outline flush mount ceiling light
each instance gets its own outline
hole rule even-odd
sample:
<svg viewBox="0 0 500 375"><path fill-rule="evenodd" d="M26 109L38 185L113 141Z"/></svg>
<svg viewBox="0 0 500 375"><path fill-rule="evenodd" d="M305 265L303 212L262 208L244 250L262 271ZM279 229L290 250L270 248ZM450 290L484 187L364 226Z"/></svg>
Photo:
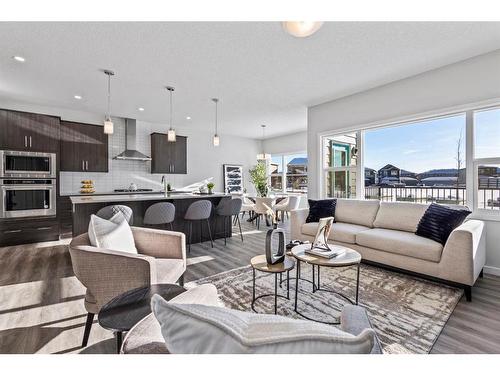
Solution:
<svg viewBox="0 0 500 375"><path fill-rule="evenodd" d="M138 110L142 112L142 111L146 110L142 107L139 107Z"/></svg>
<svg viewBox="0 0 500 375"><path fill-rule="evenodd" d="M262 153L257 155L257 160L266 160L271 159L271 155L270 154L266 154L264 149L265 131L266 125L262 124L264 125L261 125L262 131Z"/></svg>
<svg viewBox="0 0 500 375"><path fill-rule="evenodd" d="M24 57L20 56L12 56L13 59L19 62L24 62L26 61Z"/></svg>
<svg viewBox="0 0 500 375"><path fill-rule="evenodd" d="M220 143L220 139L218 135L218 103L219 99L217 98L213 98L211 99L215 104L215 132L213 138L213 145L216 147L218 147Z"/></svg>
<svg viewBox="0 0 500 375"><path fill-rule="evenodd" d="M285 31L292 36L301 38L310 36L319 30L324 22L302 21L286 21L281 23Z"/></svg>
<svg viewBox="0 0 500 375"><path fill-rule="evenodd" d="M192 117L188 116L187 115L186 120L191 120L191 118Z"/></svg>
<svg viewBox="0 0 500 375"><path fill-rule="evenodd" d="M111 119L110 113L111 97L111 86L110 82L111 80L111 76L114 76L114 72L110 70L104 70L104 73L107 75L108 79L108 89L107 108L107 112L104 123L104 133L107 134L113 134L114 130L114 125Z"/></svg>
<svg viewBox="0 0 500 375"><path fill-rule="evenodd" d="M83 99L82 98L82 96L78 95L74 95L74 99L79 100Z"/></svg>
<svg viewBox="0 0 500 375"><path fill-rule="evenodd" d="M167 141L170 142L175 142L176 140L176 133L173 127L172 121L173 107L173 102L172 100L173 92L175 88L170 86L166 86L166 89L169 91L170 95L170 116L169 121L170 119L170 125L169 129L167 133Z"/></svg>

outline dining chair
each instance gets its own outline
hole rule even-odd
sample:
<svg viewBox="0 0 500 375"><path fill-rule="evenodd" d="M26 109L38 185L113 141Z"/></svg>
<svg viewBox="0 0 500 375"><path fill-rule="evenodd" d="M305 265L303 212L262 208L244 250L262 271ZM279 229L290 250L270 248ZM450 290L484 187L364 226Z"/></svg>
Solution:
<svg viewBox="0 0 500 375"><path fill-rule="evenodd" d="M256 217L257 230L258 229L260 229L260 221L261 217L265 217L266 221L266 225L269 225L268 218L268 212L269 208L273 209L276 198L274 197L256 197L256 201L255 205L254 210Z"/></svg>

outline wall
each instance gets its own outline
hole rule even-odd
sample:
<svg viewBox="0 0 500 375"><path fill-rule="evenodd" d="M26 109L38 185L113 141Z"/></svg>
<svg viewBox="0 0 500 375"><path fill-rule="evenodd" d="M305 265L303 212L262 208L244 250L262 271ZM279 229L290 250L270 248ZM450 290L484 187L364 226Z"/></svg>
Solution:
<svg viewBox="0 0 500 375"><path fill-rule="evenodd" d="M500 99L500 49L493 52L427 72L353 95L308 108L308 144L309 174L308 190L310 198L318 198L320 167L318 157L318 139L321 134L329 131L358 129L369 124L393 122L404 118L483 101ZM487 232L486 239L488 272L500 272L500 222L491 221L487 223Z"/></svg>
<svg viewBox="0 0 500 375"><path fill-rule="evenodd" d="M263 141L263 145L266 153L275 154L287 154L294 153L303 152L307 150L307 131L296 133L287 135L270 138Z"/></svg>
<svg viewBox="0 0 500 375"><path fill-rule="evenodd" d="M222 164L240 164L244 166L244 184L250 193L254 191L249 179L248 169L256 163L256 156L261 148L261 141L241 137L221 135L221 143L219 147L213 147L210 132L178 128L178 134L188 136L188 175L166 175L168 181L175 187L182 187L212 177L216 191L223 191ZM109 173L97 173L61 172L60 185L61 194L69 194L78 192L80 187L80 181L84 179L93 179L97 192L110 192L117 188L127 188L133 182L141 188L152 188L156 190L161 188L161 174L150 174L150 162L115 160L111 159L125 149L125 125L123 119L113 118L115 126L114 134L109 136ZM4 100L0 100L0 108L4 108L59 116L65 120L75 121L98 124L102 122L102 115L78 111L74 111L58 108L44 107L22 103L17 103ZM137 121L137 150L151 156L150 147L150 133L155 132L165 132L167 125Z"/></svg>

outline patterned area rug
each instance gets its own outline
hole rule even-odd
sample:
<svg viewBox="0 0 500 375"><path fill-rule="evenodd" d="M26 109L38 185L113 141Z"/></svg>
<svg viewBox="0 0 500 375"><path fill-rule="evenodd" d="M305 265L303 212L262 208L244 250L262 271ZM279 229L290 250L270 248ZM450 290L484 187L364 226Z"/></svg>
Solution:
<svg viewBox="0 0 500 375"><path fill-rule="evenodd" d="M383 347L384 353L428 353L431 349L463 293L461 289L454 288L406 275L367 265L361 265L359 299L360 305L366 308ZM196 281L190 284L213 283L217 288L221 298L227 307L245 311L251 311L252 290L252 270L249 266L232 270ZM308 316L318 320L331 321L331 317L337 317L346 301L337 295L323 291L312 293L312 285L304 281L299 281L298 310ZM333 269L321 268L321 288L336 290L354 299L355 293L355 267ZM278 314L295 318L301 318L294 311L295 281L295 269L291 273L290 300L278 298ZM256 295L266 294L274 292L274 275L266 274L256 271ZM274 313L274 296L258 299L254 306L258 312ZM302 264L302 278L311 280L311 266ZM286 295L286 282L277 292Z"/></svg>

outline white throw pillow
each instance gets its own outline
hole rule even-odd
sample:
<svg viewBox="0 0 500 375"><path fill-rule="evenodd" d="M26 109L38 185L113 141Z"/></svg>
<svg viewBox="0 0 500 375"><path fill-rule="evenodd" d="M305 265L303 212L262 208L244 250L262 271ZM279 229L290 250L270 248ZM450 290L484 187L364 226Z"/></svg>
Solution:
<svg viewBox="0 0 500 375"><path fill-rule="evenodd" d="M250 313L219 307L196 304L178 304L165 301L161 296L155 295L152 299L152 311L159 322L166 345L170 353L181 354L306 354L333 353L370 353L375 340L375 335L372 329L366 329L357 337L329 325L274 315Z"/></svg>
<svg viewBox="0 0 500 375"><path fill-rule="evenodd" d="M132 231L126 219L121 212L117 212L110 220L103 219L95 215L91 215L88 232L90 242L92 246L136 254L138 253L135 244Z"/></svg>

